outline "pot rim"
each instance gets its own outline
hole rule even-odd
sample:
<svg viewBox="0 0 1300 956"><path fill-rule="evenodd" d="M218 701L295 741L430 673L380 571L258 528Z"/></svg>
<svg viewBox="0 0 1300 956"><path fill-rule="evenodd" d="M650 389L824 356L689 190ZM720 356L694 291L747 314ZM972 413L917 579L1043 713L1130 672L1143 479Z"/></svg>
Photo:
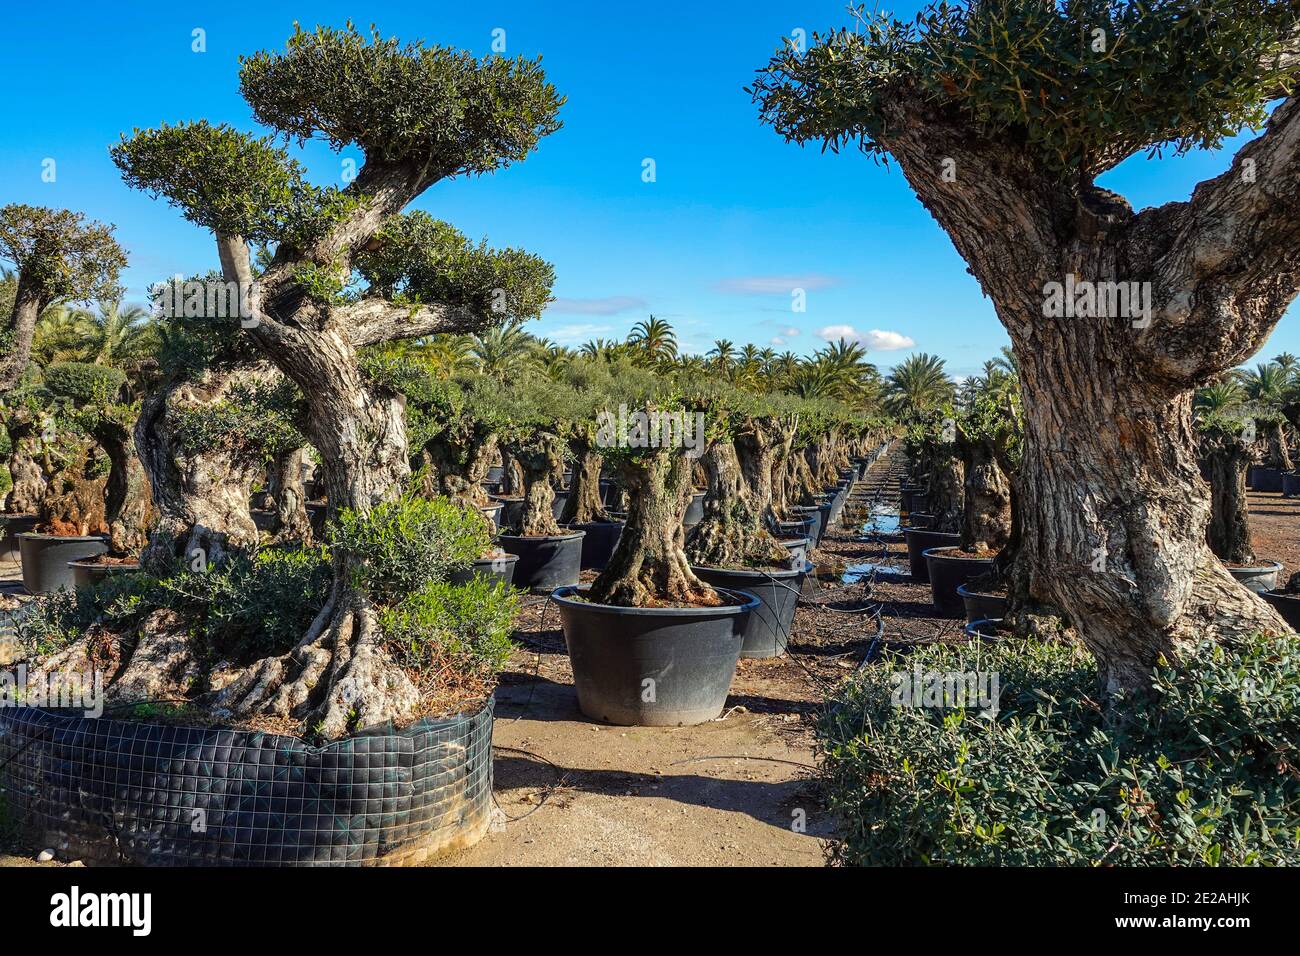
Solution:
<svg viewBox="0 0 1300 956"><path fill-rule="evenodd" d="M106 535L57 535L40 532L19 532L13 537L22 539L62 541L74 543L79 542L97 542L107 544Z"/></svg>
<svg viewBox="0 0 1300 956"><path fill-rule="evenodd" d="M1266 596L1284 600L1300 602L1300 593L1289 593L1279 588L1273 588L1258 592L1262 596Z"/></svg>
<svg viewBox="0 0 1300 956"><path fill-rule="evenodd" d="M538 542L558 541L581 537L585 535L586 531L578 531L574 532L569 532L558 535L529 535L531 536L500 534L497 535L498 540L504 540Z"/></svg>
<svg viewBox="0 0 1300 956"><path fill-rule="evenodd" d="M714 572L756 578L761 580L776 579L783 579L809 573L815 566L812 562L805 559L801 568L797 569L786 568L772 571L748 568L738 569L690 564L692 571Z"/></svg>
<svg viewBox="0 0 1300 956"><path fill-rule="evenodd" d="M1256 565L1224 565L1224 567L1230 571L1240 571L1260 574L1279 571L1283 568L1283 563L1276 561L1271 561Z"/></svg>
<svg viewBox="0 0 1300 956"><path fill-rule="evenodd" d="M139 570L141 566L139 562L128 563L124 564L102 564L97 562L93 562L90 558L83 558L65 562L69 568L82 567L95 569L102 568L109 572L118 571Z"/></svg>
<svg viewBox="0 0 1300 956"><path fill-rule="evenodd" d="M968 596L986 598L995 598L1005 600L1009 600L1009 595L990 592L975 591L968 589L964 583L958 585L957 589L957 593L963 597Z"/></svg>
<svg viewBox="0 0 1300 956"><path fill-rule="evenodd" d="M960 533L954 532L946 532L938 531L926 528L904 527L902 530L905 536L909 534L916 534L939 535L950 536L951 538L960 539Z"/></svg>
<svg viewBox="0 0 1300 956"><path fill-rule="evenodd" d="M762 603L759 598L747 592L726 588L713 588L717 592L731 596L742 596L746 599L743 603L714 607L683 607L643 608L606 605L584 600L575 600L572 595L586 589L589 585L567 585L555 589L550 596L550 600L567 607L580 607L610 612L651 617L706 617L723 615L730 616L753 610Z"/></svg>
<svg viewBox="0 0 1300 956"><path fill-rule="evenodd" d="M938 560L968 561L975 562L986 562L991 564L994 560L994 557L982 557L960 554L956 555L948 554L935 554L939 551L951 550L948 546L940 547L930 548L923 550L923 556L927 558L934 558Z"/></svg>

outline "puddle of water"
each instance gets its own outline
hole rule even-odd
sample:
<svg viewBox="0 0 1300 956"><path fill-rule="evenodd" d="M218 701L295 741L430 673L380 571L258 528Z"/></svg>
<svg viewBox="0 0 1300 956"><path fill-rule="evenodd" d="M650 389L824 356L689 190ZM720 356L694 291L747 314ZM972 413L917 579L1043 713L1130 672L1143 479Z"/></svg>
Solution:
<svg viewBox="0 0 1300 956"><path fill-rule="evenodd" d="M842 582L846 584L856 583L862 579L874 575L879 578L895 578L907 576L907 572L899 567L885 563L867 561L869 562L856 562L847 566L841 577Z"/></svg>
<svg viewBox="0 0 1300 956"><path fill-rule="evenodd" d="M860 534L867 537L878 535L899 534L901 529L901 516L895 511L882 510L874 511L867 517L865 523L861 526Z"/></svg>

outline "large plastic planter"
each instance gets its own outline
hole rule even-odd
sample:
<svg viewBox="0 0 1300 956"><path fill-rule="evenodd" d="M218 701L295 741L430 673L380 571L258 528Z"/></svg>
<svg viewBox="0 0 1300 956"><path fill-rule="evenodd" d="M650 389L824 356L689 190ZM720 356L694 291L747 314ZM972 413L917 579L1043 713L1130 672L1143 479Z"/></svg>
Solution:
<svg viewBox="0 0 1300 956"><path fill-rule="evenodd" d="M957 587L957 593L963 602L967 623L987 619L1003 619L1006 614L1008 599L1005 594L994 594L972 591L963 584Z"/></svg>
<svg viewBox="0 0 1300 956"><path fill-rule="evenodd" d="M492 700L476 711L448 719L422 720L401 731L382 725L317 748L296 738L251 731L141 723L30 708L0 708L0 782L8 815L38 846L53 848L60 858L90 863L165 866L415 865L475 843L488 831L492 804Z"/></svg>
<svg viewBox="0 0 1300 956"><path fill-rule="evenodd" d="M580 564L582 570L601 570L605 568L619 541L625 522L621 521L599 521L595 522L574 523L567 526L570 531L583 531L585 535L582 541Z"/></svg>
<svg viewBox="0 0 1300 956"><path fill-rule="evenodd" d="M1284 497L1295 497L1300 496L1300 473L1292 471L1282 473L1282 485L1281 489Z"/></svg>
<svg viewBox="0 0 1300 956"><path fill-rule="evenodd" d="M30 514L6 514L0 516L0 560L7 561L20 561L20 555L18 535L32 532L38 523L38 516Z"/></svg>
<svg viewBox="0 0 1300 956"><path fill-rule="evenodd" d="M811 546L815 547L820 544L824 533L821 508L814 506L796 506L789 509L793 513L807 516L803 519L812 523L807 533L811 542Z"/></svg>
<svg viewBox="0 0 1300 956"><path fill-rule="evenodd" d="M704 514L703 504L706 496L705 492L694 492L692 496L691 500L688 504L683 517L683 526L689 529L703 520Z"/></svg>
<svg viewBox="0 0 1300 956"><path fill-rule="evenodd" d="M494 533L500 530L502 513L504 508L503 503L497 502L487 506L482 506L478 509L490 523Z"/></svg>
<svg viewBox="0 0 1300 956"><path fill-rule="evenodd" d="M569 495L568 490L554 491L552 510L553 516L558 522L562 514Z"/></svg>
<svg viewBox="0 0 1300 956"><path fill-rule="evenodd" d="M807 555L812 543L807 537L796 537L792 538L781 538L777 541L789 550L790 568L794 569L802 566L807 560Z"/></svg>
<svg viewBox="0 0 1300 956"><path fill-rule="evenodd" d="M910 512L907 516L907 521L910 527L919 530L928 530L932 525L934 518L933 514L922 512Z"/></svg>
<svg viewBox="0 0 1300 956"><path fill-rule="evenodd" d="M795 569L772 571L724 569L691 566L696 576L711 586L753 594L761 603L748 615L741 652L741 658L767 658L781 656L786 650L804 577L814 566L805 560Z"/></svg>
<svg viewBox="0 0 1300 956"><path fill-rule="evenodd" d="M1271 590L1259 592L1260 597L1273 606L1293 630L1300 632L1300 595Z"/></svg>
<svg viewBox="0 0 1300 956"><path fill-rule="evenodd" d="M1275 589L1277 585L1277 577L1284 566L1279 562L1262 562L1261 564L1244 567L1226 566L1230 574L1240 583L1257 593L1261 593Z"/></svg>
<svg viewBox="0 0 1300 956"><path fill-rule="evenodd" d="M937 547L954 546L960 543L960 534L948 533L916 528L905 528L903 532L907 548L910 572L913 580L919 583L926 583L930 581L928 566L924 554L927 549Z"/></svg>
<svg viewBox="0 0 1300 956"><path fill-rule="evenodd" d="M515 569L519 559L517 555L508 553L502 556L478 559L468 566L448 573L448 582L454 585L468 584L474 577L484 577L509 585L513 583Z"/></svg>
<svg viewBox="0 0 1300 956"><path fill-rule="evenodd" d="M91 563L80 561L67 562L72 573L74 588L94 587L109 577L122 574L138 572L140 568L139 563L121 564L109 564Z"/></svg>
<svg viewBox="0 0 1300 956"><path fill-rule="evenodd" d="M594 604L578 598L578 588L565 587L554 593L570 658L579 708L592 719L628 726L687 726L714 719L722 712L744 641L746 618L760 603L757 597L737 592L719 592L736 603L716 608L631 608Z"/></svg>
<svg viewBox="0 0 1300 956"><path fill-rule="evenodd" d="M1281 492L1283 488L1281 469L1261 466L1257 466L1254 473L1254 481L1253 490L1260 492Z"/></svg>
<svg viewBox="0 0 1300 956"><path fill-rule="evenodd" d="M109 547L102 538L95 536L58 536L34 533L23 533L18 535L24 588L31 594L43 594L65 587L74 588L73 574L69 562L106 553Z"/></svg>
<svg viewBox="0 0 1300 956"><path fill-rule="evenodd" d="M485 481L499 483L504 480L504 466L500 465L495 465L489 467L485 476Z"/></svg>
<svg viewBox="0 0 1300 956"><path fill-rule="evenodd" d="M950 617L963 617L965 612L964 602L957 592L958 587L971 579L987 572L992 568L994 559L969 556L955 550L955 546L933 547L924 552L928 567L933 602L940 613Z"/></svg>
<svg viewBox="0 0 1300 956"><path fill-rule="evenodd" d="M506 497L494 495L489 495L489 499L494 503L502 504L502 510L498 516L498 527L514 530L519 528L522 520L525 502L524 497Z"/></svg>
<svg viewBox="0 0 1300 956"><path fill-rule="evenodd" d="M581 567L582 541L586 534L581 531L573 531L557 536L525 536L500 535L498 539L502 549L519 557L514 573L514 585L535 592L548 592L556 588L578 584Z"/></svg>

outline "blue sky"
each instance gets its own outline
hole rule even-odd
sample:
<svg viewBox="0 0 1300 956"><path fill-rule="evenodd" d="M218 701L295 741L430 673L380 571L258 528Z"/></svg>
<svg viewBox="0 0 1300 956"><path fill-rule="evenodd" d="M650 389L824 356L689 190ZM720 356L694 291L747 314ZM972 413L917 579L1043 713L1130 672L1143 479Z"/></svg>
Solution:
<svg viewBox="0 0 1300 956"><path fill-rule="evenodd" d="M171 208L123 185L106 152L124 130L199 117L256 130L237 88L237 55L284 44L294 20L340 26L350 16L387 34L490 53L494 29L504 29L508 55L541 55L549 78L569 100L560 115L565 125L524 162L492 176L439 183L416 204L477 238L531 250L555 264L557 301L532 330L572 346L593 337L620 337L650 312L673 322L686 349L705 352L718 337L807 354L846 326L858 334L885 370L916 350L938 353L957 375L972 373L1008 339L948 240L910 192L901 174L852 151L836 155L786 144L760 123L744 87L785 35L846 24L844 0L705 4L497 3L161 3L139 0L133 3L20 4L7 11L0 58L6 65L5 125L0 137L0 201L69 207L115 224L132 261L125 278L132 299L161 277L215 267L212 239ZM1221 172L1248 133L1222 151L1155 161L1136 156L1102 181L1140 207L1186 198L1196 182ZM341 157L313 143L301 155L316 182L339 181ZM1289 313L1262 353L1300 352L1300 323ZM806 312L792 311L793 286L806 290ZM195 28L205 31L206 53L191 51ZM55 182L42 182L42 162L55 159ZM641 179L646 158L655 162L656 182ZM910 18L918 4L899 2L893 12Z"/></svg>

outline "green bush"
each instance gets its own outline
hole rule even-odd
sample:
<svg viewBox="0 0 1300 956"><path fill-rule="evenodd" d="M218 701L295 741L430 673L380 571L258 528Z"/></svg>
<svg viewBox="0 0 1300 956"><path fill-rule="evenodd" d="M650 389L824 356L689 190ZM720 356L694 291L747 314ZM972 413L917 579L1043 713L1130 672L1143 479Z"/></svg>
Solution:
<svg viewBox="0 0 1300 956"><path fill-rule="evenodd" d="M817 729L830 805L841 827L834 859L853 865L963 864L968 865L1298 865L1300 855L1300 637L1200 646L1178 671L1161 666L1151 696L1099 706L1096 666L1089 655L1068 645L1008 642L960 647L931 646L865 671L842 690ZM973 671L998 674L1001 704L993 717L974 709L895 706L895 689L910 673Z"/></svg>
<svg viewBox="0 0 1300 956"><path fill-rule="evenodd" d="M65 399L74 406L100 405L112 402L126 380L125 373L120 369L94 364L74 362L60 362L49 365L44 372L44 383L46 388L57 397Z"/></svg>
<svg viewBox="0 0 1300 956"><path fill-rule="evenodd" d="M504 667L512 647L509 637L520 605L517 593L503 583L476 575L467 584L455 585L442 581L429 583L397 604L380 612L380 627L396 658L421 674L452 669L459 675L489 680Z"/></svg>
<svg viewBox="0 0 1300 956"><path fill-rule="evenodd" d="M380 504L365 514L343 511L331 533L331 547L345 551L360 559L353 584L366 590L380 603L395 603L422 590L430 583L444 579L449 571L466 566L489 550L491 542L490 524L478 510L443 498L428 499L410 492L396 501Z"/></svg>

